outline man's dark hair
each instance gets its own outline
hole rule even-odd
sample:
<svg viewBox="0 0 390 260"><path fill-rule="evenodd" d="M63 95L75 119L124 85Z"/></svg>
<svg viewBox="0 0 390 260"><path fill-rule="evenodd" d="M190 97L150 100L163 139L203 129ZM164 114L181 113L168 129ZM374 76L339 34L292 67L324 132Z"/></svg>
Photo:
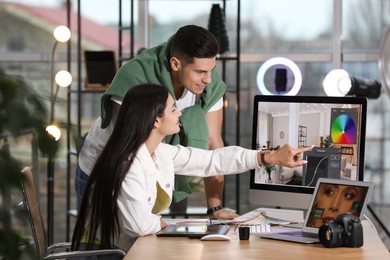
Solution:
<svg viewBox="0 0 390 260"><path fill-rule="evenodd" d="M188 64L192 63L194 58L211 58L217 56L219 49L218 43L214 35L204 28L199 26L193 25L188 25L180 28L173 37L171 42L170 49L170 57L174 56L181 60L184 64Z"/></svg>

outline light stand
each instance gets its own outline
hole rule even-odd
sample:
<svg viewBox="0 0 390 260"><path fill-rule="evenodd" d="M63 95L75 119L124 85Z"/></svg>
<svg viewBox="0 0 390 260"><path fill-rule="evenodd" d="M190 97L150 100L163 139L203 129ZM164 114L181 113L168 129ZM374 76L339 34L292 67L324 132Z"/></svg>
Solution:
<svg viewBox="0 0 390 260"><path fill-rule="evenodd" d="M50 122L46 129L50 136L56 141L60 140L61 133L60 129L54 124L55 116L55 112L54 108L58 92L60 86L62 87L66 87L70 85L72 80L71 74L66 71L60 71L54 77L54 56L55 52L58 42L67 42L70 38L71 34L69 29L65 26L58 26L54 31L53 35L56 41L54 43L51 55L51 81L50 104ZM53 242L53 238L54 224L53 220L54 212L54 173L55 163L54 158L55 158L54 154L50 153L48 154L47 171L47 238L47 242L49 247Z"/></svg>

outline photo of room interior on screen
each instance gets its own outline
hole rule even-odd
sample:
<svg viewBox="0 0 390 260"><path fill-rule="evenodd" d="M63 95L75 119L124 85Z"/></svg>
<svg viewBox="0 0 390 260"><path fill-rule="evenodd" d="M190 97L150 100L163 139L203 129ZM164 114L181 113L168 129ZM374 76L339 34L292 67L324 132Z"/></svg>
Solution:
<svg viewBox="0 0 390 260"><path fill-rule="evenodd" d="M312 150L304 153L302 158L309 162L302 167L291 168L274 165L260 168L255 171L255 183L264 183L276 185L289 185L314 187L320 177L350 180L358 180L357 170L360 126L360 109L358 104L335 104L301 103L274 103L260 102L258 108L256 149L263 151L272 151L288 143L296 147L315 145Z"/></svg>

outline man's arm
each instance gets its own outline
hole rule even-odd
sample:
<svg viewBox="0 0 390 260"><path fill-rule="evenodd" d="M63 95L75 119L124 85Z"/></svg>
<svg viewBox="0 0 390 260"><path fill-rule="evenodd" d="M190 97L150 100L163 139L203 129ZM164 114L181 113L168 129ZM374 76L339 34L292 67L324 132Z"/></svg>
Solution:
<svg viewBox="0 0 390 260"><path fill-rule="evenodd" d="M218 148L225 146L224 145L221 135L222 128L223 112L222 108L216 111L206 113L206 122L208 126L209 135L208 142L208 148L211 150ZM206 193L207 201L207 207L208 209L216 207L222 205L222 194L224 186L224 176L216 176L214 177L210 177L204 178L205 189ZM223 209L219 209L221 210L216 211L211 215L213 218L224 219L231 219L237 217L238 215L232 211Z"/></svg>

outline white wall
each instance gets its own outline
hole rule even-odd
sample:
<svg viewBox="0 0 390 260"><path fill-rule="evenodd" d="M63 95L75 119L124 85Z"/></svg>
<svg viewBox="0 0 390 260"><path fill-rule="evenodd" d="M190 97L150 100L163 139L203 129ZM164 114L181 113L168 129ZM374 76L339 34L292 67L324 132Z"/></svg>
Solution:
<svg viewBox="0 0 390 260"><path fill-rule="evenodd" d="M306 144L307 146L320 144L319 143L319 138L321 130L320 131L321 121L321 116L319 112L318 113L302 114L300 115L299 120L299 125L306 126L307 128L307 137Z"/></svg>
<svg viewBox="0 0 390 260"><path fill-rule="evenodd" d="M299 115L298 125L307 126L307 145L319 145L320 140L320 136L326 137L330 132L330 124L329 126L330 119L330 115L329 110L325 112L312 112ZM297 146L297 137L298 129L296 126L296 132L292 134L294 138L289 142L289 136L290 134L289 129L290 119L290 115L286 114L287 115L273 117L272 127L273 131L269 134L272 136L271 141L271 146L274 147L278 145L282 146L287 143L289 143L293 146ZM279 137L282 130L284 133L284 138Z"/></svg>
<svg viewBox="0 0 390 260"><path fill-rule="evenodd" d="M283 116L273 117L273 124L272 139L271 146L274 147L279 145L282 146L287 143L288 143L289 137L289 116L285 115L287 116ZM283 131L284 133L284 137L282 140L280 137L280 132ZM294 145L296 144L291 144Z"/></svg>

